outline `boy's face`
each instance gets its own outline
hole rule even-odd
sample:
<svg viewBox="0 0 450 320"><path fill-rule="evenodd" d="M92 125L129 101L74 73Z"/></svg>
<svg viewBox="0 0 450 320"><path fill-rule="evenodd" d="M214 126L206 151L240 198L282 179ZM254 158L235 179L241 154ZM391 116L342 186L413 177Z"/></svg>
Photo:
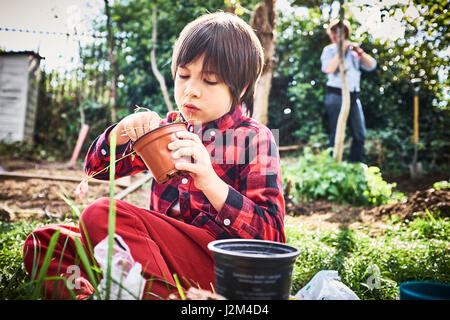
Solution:
<svg viewBox="0 0 450 320"><path fill-rule="evenodd" d="M176 71L175 82L175 100L177 105L180 109L185 119L199 121L205 123L213 121L221 117L230 111L232 102L232 98L230 94L228 86L221 82L215 74L206 70L202 73L203 61L204 57L203 55L195 60L183 67L179 66Z"/></svg>

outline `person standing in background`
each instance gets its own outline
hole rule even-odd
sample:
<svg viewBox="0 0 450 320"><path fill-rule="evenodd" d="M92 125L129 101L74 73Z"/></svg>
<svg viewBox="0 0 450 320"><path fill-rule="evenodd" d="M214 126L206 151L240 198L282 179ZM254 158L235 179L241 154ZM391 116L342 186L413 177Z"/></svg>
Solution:
<svg viewBox="0 0 450 320"><path fill-rule="evenodd" d="M352 137L352 141L349 158L350 162L361 162L364 154L364 147L366 132L365 121L361 103L359 98L360 86L361 70L368 71L373 71L377 64L375 59L368 54L356 43L348 41L351 34L351 27L349 22L344 19L344 40L343 44L344 56L344 61L347 72L347 81L350 92L351 102L349 116L347 122L350 128ZM338 38L339 19L332 21L327 30L329 36L332 43L324 48L321 55L322 72L326 73L328 78L326 88L325 104L327 109L330 131L330 139L329 146L333 148L334 144L338 117L341 109L342 101L341 91L342 83L339 67Z"/></svg>

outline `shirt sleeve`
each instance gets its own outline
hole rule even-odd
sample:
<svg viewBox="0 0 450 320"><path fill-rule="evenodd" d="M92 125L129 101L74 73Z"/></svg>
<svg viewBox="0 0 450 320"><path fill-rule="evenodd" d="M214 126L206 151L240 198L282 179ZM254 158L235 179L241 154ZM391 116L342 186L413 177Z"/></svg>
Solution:
<svg viewBox="0 0 450 320"><path fill-rule="evenodd" d="M328 64L336 54L333 49L329 46L326 46L323 50L321 56L321 69L323 73L326 73L325 69Z"/></svg>
<svg viewBox="0 0 450 320"><path fill-rule="evenodd" d="M103 170L110 165L110 146L107 140L109 134L116 125L116 123L106 129L101 135L97 137L91 145L86 156L84 168L86 174L100 180L109 180L109 169ZM147 170L143 162L140 157L134 154L132 156L131 141L127 143L116 147L116 152L115 179Z"/></svg>
<svg viewBox="0 0 450 320"><path fill-rule="evenodd" d="M114 124L109 127L99 136L94 140L89 149L85 159L84 169L86 174L90 176L95 174L94 178L101 180L109 180L109 170L103 170L110 165L110 147L107 138L111 130L118 124ZM148 170L142 159L137 154L133 153L131 139L128 143L116 147L115 179L136 174ZM169 112L164 120L163 118L160 124L170 123L176 119L178 114L177 112Z"/></svg>
<svg viewBox="0 0 450 320"><path fill-rule="evenodd" d="M280 160L275 140L270 130L266 129L260 129L257 135L252 138L246 151L248 155L249 160L248 164L244 164L240 171L239 191L229 185L229 191L224 205L215 217L216 222L226 227L234 237L259 239L282 242L286 242L283 223L285 210L285 204L283 193Z"/></svg>

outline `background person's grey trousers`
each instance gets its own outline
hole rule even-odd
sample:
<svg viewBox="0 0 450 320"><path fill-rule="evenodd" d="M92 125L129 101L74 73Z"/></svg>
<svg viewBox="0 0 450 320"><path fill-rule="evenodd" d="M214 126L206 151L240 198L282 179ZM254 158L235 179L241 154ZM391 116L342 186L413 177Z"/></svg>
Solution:
<svg viewBox="0 0 450 320"><path fill-rule="evenodd" d="M351 105L349 115L347 121L351 132L352 140L349 158L350 162L361 162L364 154L364 146L366 134L365 120L360 100L359 99L351 99ZM329 146L334 148L334 143L338 118L341 107L342 99L340 95L333 93L327 93L325 97L325 104L327 108L330 132L330 139Z"/></svg>

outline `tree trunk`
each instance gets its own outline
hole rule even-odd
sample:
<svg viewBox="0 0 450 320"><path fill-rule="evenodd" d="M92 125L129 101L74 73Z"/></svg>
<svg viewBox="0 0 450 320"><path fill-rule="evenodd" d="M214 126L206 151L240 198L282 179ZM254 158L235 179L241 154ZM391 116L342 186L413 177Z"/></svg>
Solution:
<svg viewBox="0 0 450 320"><path fill-rule="evenodd" d="M265 125L269 124L268 123L268 111L269 97L271 88L272 74L272 70L262 74L259 80L255 89L254 108L253 114L253 118Z"/></svg>
<svg viewBox="0 0 450 320"><path fill-rule="evenodd" d="M160 85L164 100L169 111L173 111L173 108L165 81L163 76L158 69L156 61L156 57L157 35L157 1L155 0L153 3L153 7L152 20L153 24L152 37L152 48L150 56L152 71L157 79Z"/></svg>
<svg viewBox="0 0 450 320"><path fill-rule="evenodd" d="M342 161L344 145L346 125L348 116L350 109L350 95L347 82L346 73L347 72L345 67L344 58L343 44L344 40L344 23L343 25L344 13L343 0L340 0L340 11L339 34L338 48L339 50L339 68L341 76L342 86L341 88L342 92L342 103L337 123L336 131L333 154L334 159L338 163Z"/></svg>
<svg viewBox="0 0 450 320"><path fill-rule="evenodd" d="M114 124L117 122L116 107L117 82L116 61L114 50L113 36L112 32L111 21L111 17L109 5L108 0L104 0L105 6L105 11L107 18L107 35L109 54L110 66L111 82L110 97L110 101L111 120Z"/></svg>
<svg viewBox="0 0 450 320"><path fill-rule="evenodd" d="M274 9L275 5L275 0L265 0L258 4L255 8L251 19L250 24L255 31L262 45L264 52L264 65L261 77L255 87L255 97L254 102L253 117L261 123L267 125L268 121L268 113L269 97L274 66L275 40L276 36L275 31L276 17Z"/></svg>

